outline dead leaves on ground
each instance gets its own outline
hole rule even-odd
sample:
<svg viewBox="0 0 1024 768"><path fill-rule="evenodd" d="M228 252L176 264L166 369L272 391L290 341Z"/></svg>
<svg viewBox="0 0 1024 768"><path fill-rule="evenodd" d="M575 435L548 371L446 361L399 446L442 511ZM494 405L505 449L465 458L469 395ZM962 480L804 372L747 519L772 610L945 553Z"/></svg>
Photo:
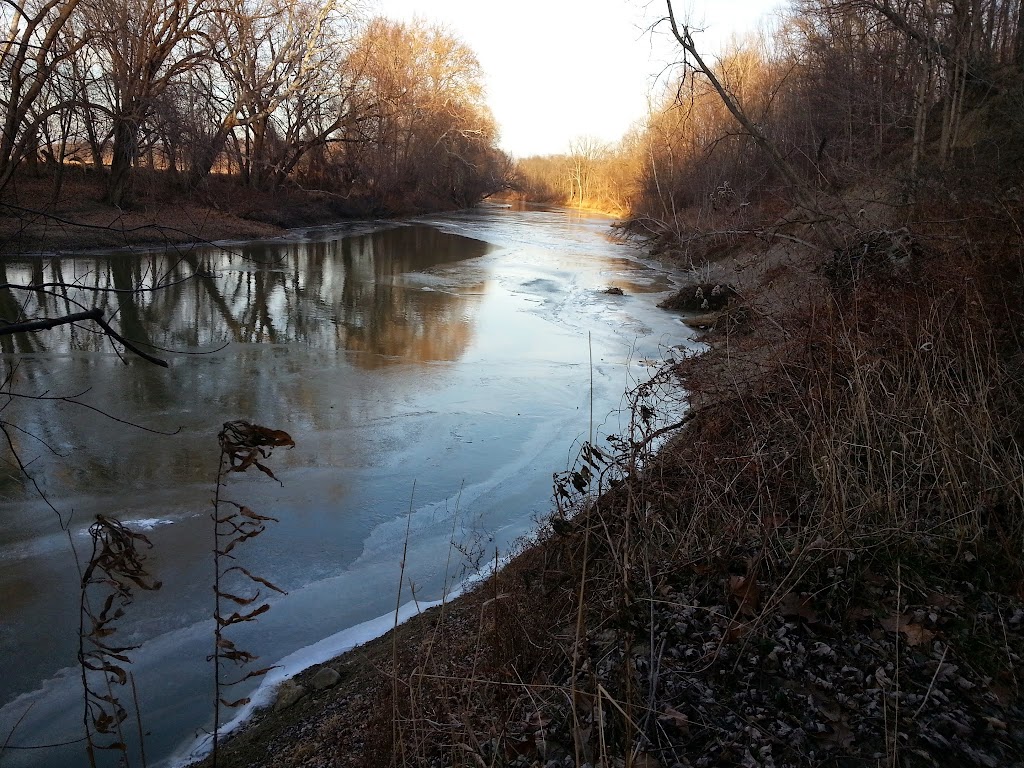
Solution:
<svg viewBox="0 0 1024 768"><path fill-rule="evenodd" d="M756 618L762 603L762 592L753 576L733 575L726 580L726 590L738 616L747 621L732 620L727 630L726 640L731 642L741 639L752 631L748 621ZM878 622L885 631L902 634L908 645L912 647L927 645L936 637L936 632L915 621L913 613L905 613L901 615L892 615L881 618ZM818 624L820 619L811 596L790 592L778 600L777 606L781 615L790 619L800 619L810 625ZM847 610L847 618L852 621L873 620L877 615L876 611L862 607L853 607Z"/></svg>
<svg viewBox="0 0 1024 768"><path fill-rule="evenodd" d="M739 614L749 617L755 616L759 607L761 592L755 577L751 575L742 576L738 575L733 575L728 578L727 586L730 597L736 602Z"/></svg>
<svg viewBox="0 0 1024 768"><path fill-rule="evenodd" d="M914 647L930 643L935 636L935 632L917 623L913 623L911 614L885 617L880 620L881 625L886 631L902 633L910 646Z"/></svg>

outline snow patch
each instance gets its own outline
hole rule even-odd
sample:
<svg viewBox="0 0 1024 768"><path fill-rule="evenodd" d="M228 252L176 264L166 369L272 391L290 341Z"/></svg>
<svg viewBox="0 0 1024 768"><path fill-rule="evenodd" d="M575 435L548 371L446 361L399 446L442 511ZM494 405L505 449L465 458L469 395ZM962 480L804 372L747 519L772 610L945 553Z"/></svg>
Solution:
<svg viewBox="0 0 1024 768"><path fill-rule="evenodd" d="M256 710L267 707L272 703L277 686L312 666L324 663L360 645L364 644L385 634L398 624L402 624L422 611L441 605L446 600L451 600L460 595L464 587L458 587L442 600L423 602L410 601L401 607L396 614L392 612L356 625L296 651L277 662L277 666L265 676L256 691L251 694L249 702L240 709L236 717L220 729L221 737L236 731L248 721ZM173 768L180 768L202 759L212 750L212 734L205 734L194 741L187 749L172 756L168 763Z"/></svg>
<svg viewBox="0 0 1024 768"><path fill-rule="evenodd" d="M174 524L174 520L163 518L145 518L141 519L124 521L124 524L130 528L144 530L151 530L161 526Z"/></svg>

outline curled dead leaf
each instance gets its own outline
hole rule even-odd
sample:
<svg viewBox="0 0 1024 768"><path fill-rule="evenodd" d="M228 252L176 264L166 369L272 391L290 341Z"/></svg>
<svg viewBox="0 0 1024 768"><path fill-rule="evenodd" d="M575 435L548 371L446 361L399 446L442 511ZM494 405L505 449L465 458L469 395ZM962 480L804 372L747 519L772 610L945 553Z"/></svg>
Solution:
<svg viewBox="0 0 1024 768"><path fill-rule="evenodd" d="M818 620L818 615L813 607L813 601L811 597L806 595L802 596L795 593L789 593L780 600L779 606L781 614L786 617L800 618L809 623L816 623Z"/></svg>
<svg viewBox="0 0 1024 768"><path fill-rule="evenodd" d="M729 593L738 603L738 612L746 616L751 616L755 615L760 599L760 590L753 576L744 576L734 575L729 577L727 586Z"/></svg>
<svg viewBox="0 0 1024 768"><path fill-rule="evenodd" d="M931 642L936 634L922 625L911 622L908 615L886 617L880 620L881 626L889 632L898 632L903 634L908 644L914 647Z"/></svg>
<svg viewBox="0 0 1024 768"><path fill-rule="evenodd" d="M688 730L689 724L689 720L687 715L667 705L666 705L659 716L659 720L665 723L670 724L684 731Z"/></svg>
<svg viewBox="0 0 1024 768"><path fill-rule="evenodd" d="M750 633L752 626L748 623L736 621L732 621L726 631L724 639L724 642L729 643L735 642L741 639Z"/></svg>
<svg viewBox="0 0 1024 768"><path fill-rule="evenodd" d="M919 624L909 624L902 628L902 630L906 637L908 644L912 646L917 646L929 643L935 636L934 632Z"/></svg>
<svg viewBox="0 0 1024 768"><path fill-rule="evenodd" d="M846 611L846 616L849 621L860 621L870 619L875 615L871 609L864 607L851 607Z"/></svg>

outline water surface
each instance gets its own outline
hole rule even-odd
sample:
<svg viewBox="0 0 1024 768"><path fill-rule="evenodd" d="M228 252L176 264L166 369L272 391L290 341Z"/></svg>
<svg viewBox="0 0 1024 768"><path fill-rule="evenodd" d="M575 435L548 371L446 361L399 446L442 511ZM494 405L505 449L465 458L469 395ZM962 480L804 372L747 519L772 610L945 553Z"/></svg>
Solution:
<svg viewBox="0 0 1024 768"><path fill-rule="evenodd" d="M20 747L78 739L81 733L80 685L76 663L79 579L71 546L85 554L87 526L96 514L115 516L151 537L148 567L165 586L157 593L140 593L119 625L120 640L141 645L132 655L151 764L167 759L211 723L211 502L218 455L216 435L223 421L245 419L290 432L297 445L271 459L281 485L258 473L231 478L229 496L281 521L238 551L243 564L288 591L259 622L232 629L232 638L270 663L340 630L394 611L407 525L410 531L402 600L437 600L470 570L531 532L550 507L551 473L565 468L582 439L619 432L623 396L671 346L691 344L678 318L654 306L672 288L674 277L608 236L607 221L564 212L485 209L371 227L358 235L327 227L297 232L285 239L212 248L6 261L0 280L75 283L82 288L56 294L30 314L61 315L79 303L103 307L126 337L154 346L171 365L165 370L127 355L127 366L104 337L83 326L0 339L11 390L25 394L72 395L98 411L59 401L11 400L3 411L17 450L57 512L40 500L24 476L8 467L0 473L0 649L7 661L0 683L0 734L25 715L10 743ZM79 744L59 749L6 751L3 764L64 766L85 763ZM7 315L27 297L0 290L0 313ZM620 287L627 296L606 295L607 287ZM98 410L143 428L112 421Z"/></svg>

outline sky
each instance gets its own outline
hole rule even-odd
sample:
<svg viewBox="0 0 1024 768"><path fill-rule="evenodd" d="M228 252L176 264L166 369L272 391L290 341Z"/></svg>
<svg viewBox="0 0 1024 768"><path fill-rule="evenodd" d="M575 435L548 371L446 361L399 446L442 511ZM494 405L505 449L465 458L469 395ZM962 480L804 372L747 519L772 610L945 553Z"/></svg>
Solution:
<svg viewBox="0 0 1024 768"><path fill-rule="evenodd" d="M442 24L476 52L484 72L488 101L501 130L500 146L515 157L566 152L572 140L586 135L613 144L646 115L651 94L675 50L665 28L653 35L647 29L666 13L661 0L382 0L375 0L374 13L405 22L417 17ZM783 5L783 0L676 0L676 16L688 14L694 25L706 28L700 41L706 52L715 53L732 37L751 31Z"/></svg>

